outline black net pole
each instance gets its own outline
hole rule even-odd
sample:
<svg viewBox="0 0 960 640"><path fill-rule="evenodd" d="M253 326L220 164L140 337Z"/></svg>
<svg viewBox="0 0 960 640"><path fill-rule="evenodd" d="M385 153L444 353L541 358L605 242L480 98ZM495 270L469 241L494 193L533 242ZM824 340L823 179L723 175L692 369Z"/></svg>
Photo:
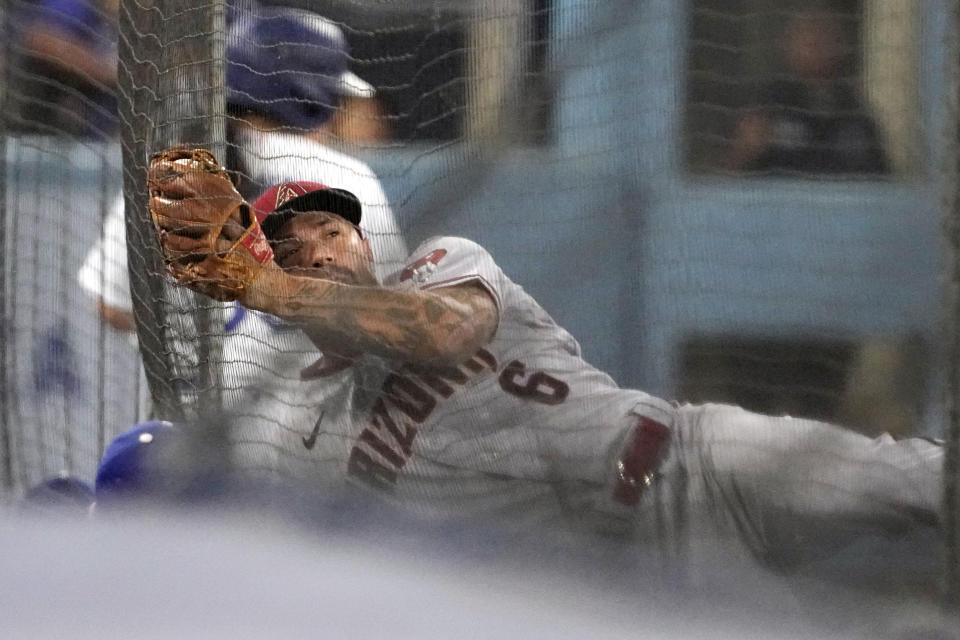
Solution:
<svg viewBox="0 0 960 640"><path fill-rule="evenodd" d="M140 348L156 417L174 420L189 418L200 402L206 409L219 403L217 321L222 311L219 306L168 284L147 209L146 170L150 154L176 144L212 147L222 143L222 55L217 53L218 33L222 39L223 7L220 3L199 4L192 0L125 0L121 3L119 58L119 107L122 130L124 186L129 274Z"/></svg>
<svg viewBox="0 0 960 640"><path fill-rule="evenodd" d="M12 55L11 38L7 36L4 40L4 46L2 68L3 86L0 90L0 311L3 315L0 326L0 457L0 481L3 485L3 495L9 495L13 489L13 470L10 403L11 397L9 386L11 378L8 374L9 368L7 348L12 342L11 316L7 305L12 293L8 291L8 285L12 280L7 272L9 268L7 247L9 240L7 232L8 226L8 209L7 205L8 183L8 170L7 166L10 99L10 84L9 61ZM2 13L1 17L4 34L11 34L11 4L9 0L2 4Z"/></svg>
<svg viewBox="0 0 960 640"><path fill-rule="evenodd" d="M944 137L947 146L943 149L943 219L946 261L946 300L944 318L944 337L947 347L945 403L948 422L946 426L946 454L944 464L943 526L945 546L944 597L945 605L952 611L960 610L960 390L960 339L957 334L960 317L960 156L960 66L960 47L957 42L960 35L960 2L950 2L948 35L945 39L948 58L948 85Z"/></svg>

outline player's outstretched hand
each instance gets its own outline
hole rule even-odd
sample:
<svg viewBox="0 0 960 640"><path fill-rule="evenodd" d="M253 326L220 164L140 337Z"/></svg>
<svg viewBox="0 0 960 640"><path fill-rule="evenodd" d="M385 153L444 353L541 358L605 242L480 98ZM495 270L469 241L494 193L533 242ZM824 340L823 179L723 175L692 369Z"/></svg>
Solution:
<svg viewBox="0 0 960 640"><path fill-rule="evenodd" d="M230 301L242 298L246 290L255 280L264 266L272 262L273 253L250 207L243 199L212 153L204 149L173 148L153 155L148 170L149 207L165 262L177 283L221 301Z"/></svg>

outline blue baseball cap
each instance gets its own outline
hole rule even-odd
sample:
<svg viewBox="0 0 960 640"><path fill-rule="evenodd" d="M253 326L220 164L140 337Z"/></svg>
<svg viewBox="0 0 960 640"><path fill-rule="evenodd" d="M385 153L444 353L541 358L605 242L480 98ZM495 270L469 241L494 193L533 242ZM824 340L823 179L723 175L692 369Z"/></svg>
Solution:
<svg viewBox="0 0 960 640"><path fill-rule="evenodd" d="M174 424L164 421L149 421L137 425L123 433L112 441L101 460L96 474L95 489L96 499L98 503L105 499L149 496L160 488L167 479L167 471L163 467L159 450L178 436L179 430Z"/></svg>
<svg viewBox="0 0 960 640"><path fill-rule="evenodd" d="M64 473L60 475L47 478L27 491L23 497L22 506L31 510L48 511L73 510L86 511L94 501L94 491L86 482Z"/></svg>
<svg viewBox="0 0 960 640"><path fill-rule="evenodd" d="M330 20L308 11L291 9L262 9L259 13L238 17L232 26L228 37L226 78L228 87L227 104L248 108L287 125L308 130L319 127L331 118L342 96L370 97L375 94L373 87L348 70L350 59L347 42L340 28Z"/></svg>

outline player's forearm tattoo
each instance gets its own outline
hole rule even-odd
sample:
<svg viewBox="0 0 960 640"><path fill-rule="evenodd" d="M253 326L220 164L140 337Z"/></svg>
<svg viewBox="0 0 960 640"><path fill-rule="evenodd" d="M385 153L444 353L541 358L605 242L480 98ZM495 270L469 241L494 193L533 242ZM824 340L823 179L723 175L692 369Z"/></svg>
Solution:
<svg viewBox="0 0 960 640"><path fill-rule="evenodd" d="M496 308L490 295L477 285L464 285L443 289L438 292L408 291L347 285L299 277L291 277L286 280L283 295L276 296L268 311L304 327L321 349L335 352L339 349L365 352L392 359L415 362L448 364L470 356L490 339L496 323Z"/></svg>

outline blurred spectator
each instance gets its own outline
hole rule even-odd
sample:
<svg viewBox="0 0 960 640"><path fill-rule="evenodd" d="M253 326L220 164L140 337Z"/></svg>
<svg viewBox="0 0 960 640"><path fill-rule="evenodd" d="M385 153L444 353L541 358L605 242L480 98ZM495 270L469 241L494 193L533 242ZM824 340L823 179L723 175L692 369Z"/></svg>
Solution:
<svg viewBox="0 0 960 640"><path fill-rule="evenodd" d="M392 138L390 115L380 96L375 95L367 97L346 97L342 102L341 107L329 124L329 133L336 141L359 146L372 146Z"/></svg>
<svg viewBox="0 0 960 640"><path fill-rule="evenodd" d="M760 87L757 103L743 114L736 123L727 156L727 165L729 169L776 174L887 174L888 167L876 125L851 79L842 75L843 64L849 48L836 17L824 12L806 12L790 16L781 41L784 73Z"/></svg>
<svg viewBox="0 0 960 640"><path fill-rule="evenodd" d="M24 495L20 504L21 509L25 512L41 514L68 514L87 515L94 501L94 491L88 484L66 473L50 477L29 489Z"/></svg>
<svg viewBox="0 0 960 640"><path fill-rule="evenodd" d="M149 421L134 426L115 438L107 448L98 466L95 483L96 502L101 506L114 502L159 498L176 484L179 465L187 463L180 460L187 451L181 447L183 438L181 429L172 423L164 421Z"/></svg>
<svg viewBox="0 0 960 640"><path fill-rule="evenodd" d="M117 25L119 0L43 0L23 11L19 17L20 25L19 44L21 57L14 73L19 80L16 87L11 87L19 118L19 127L23 130L40 133L57 133L87 138L111 137L117 131L116 100L115 94L117 75Z"/></svg>
<svg viewBox="0 0 960 640"><path fill-rule="evenodd" d="M98 310L103 320L117 331L133 333L136 329L127 271L126 234L124 216L124 205L122 193L118 193L111 204L110 211L105 220L102 235L91 249L77 275L78 281L83 290L97 298Z"/></svg>
<svg viewBox="0 0 960 640"><path fill-rule="evenodd" d="M899 438L922 435L924 400L926 396L925 353L923 341L917 335L868 338L860 345L847 377L837 418L845 425L871 437L877 437L885 433Z"/></svg>

